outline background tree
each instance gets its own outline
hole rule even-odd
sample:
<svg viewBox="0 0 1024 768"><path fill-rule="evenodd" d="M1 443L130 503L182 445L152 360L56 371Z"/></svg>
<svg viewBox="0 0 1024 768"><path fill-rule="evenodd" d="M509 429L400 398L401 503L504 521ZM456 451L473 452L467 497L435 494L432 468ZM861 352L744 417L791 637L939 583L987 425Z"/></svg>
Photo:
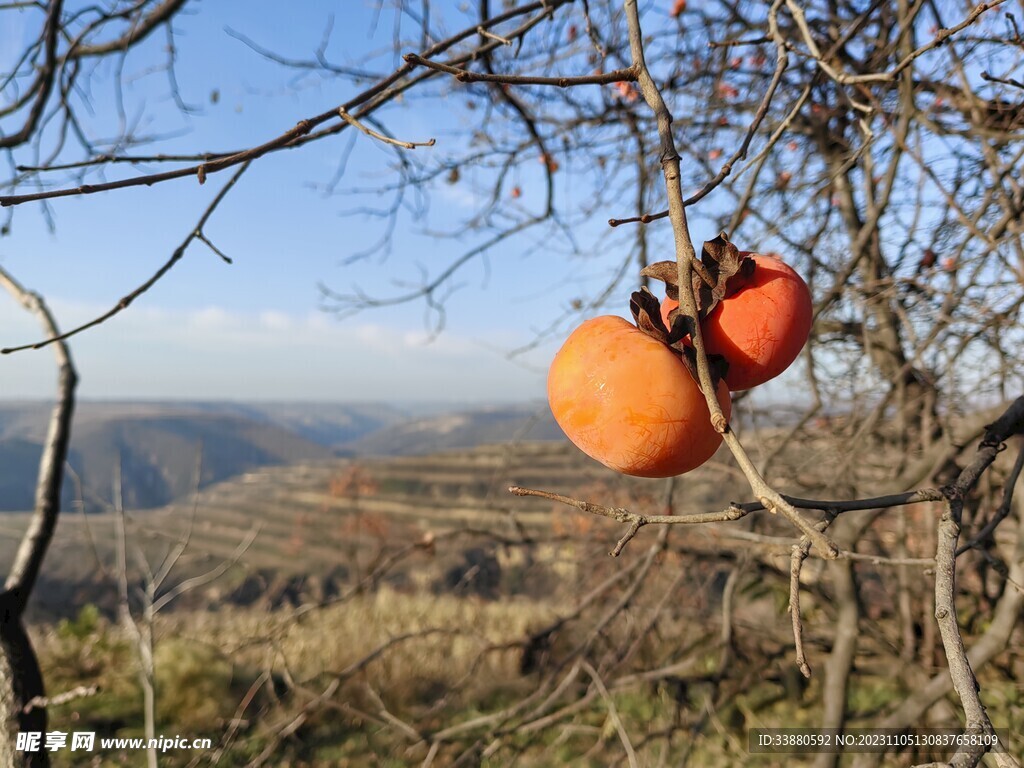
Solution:
<svg viewBox="0 0 1024 768"><path fill-rule="evenodd" d="M798 667L809 675L799 606L803 562L819 555L828 562L803 584L835 606L823 648L822 725L842 728L848 716L848 687L873 617L871 593L879 585L900 598L891 609L903 630L898 646L870 650L905 663L924 660L919 636L928 637L922 567L934 567L937 627L951 671L929 676L926 664L905 673L917 691L883 716L891 727L910 726L955 686L968 727L990 729L970 669L991 660L1010 641L1020 604L1020 547L994 539L1016 508L1011 496L1021 463L978 490L1004 441L1021 430L1019 403L1003 413L979 410L1020 394L1022 246L1024 88L1017 78L1024 46L1011 3L885 2L659 3L552 0L459 8L404 1L380 10L396 19L393 49L354 65L330 61L327 41L307 60L276 54L272 41L245 41L255 52L297 72L344 84L357 94L255 146L182 155L137 154L144 138L127 119L117 137L101 145L86 138L79 83L93 57L118 58L155 31L168 34L168 73L173 78L173 20L187 3L140 1L104 10L52 2L0 6L3 13L34 13L40 31L3 82L0 140L12 167L1 201L10 227L20 205L102 193L129 195L173 179L227 177L200 220L151 277L94 321L43 342L66 338L120 313L171 269L197 240L223 256L203 228L244 170L268 154L360 131L394 152L394 176L381 188L392 201L380 211L383 251L396 227L429 218L428 197L444 185L467 189L461 226L437 235L473 243L398 294L324 285L324 305L342 315L413 301L423 301L438 332L461 269L507 241L545 251L558 266L538 282L596 270L607 276L606 287L552 311L537 340L560 336L574 320L608 306L621 311L642 267L672 252L686 286L698 229L709 239L720 230L741 246L783 253L809 282L816 300L814 333L804 356L806 407L783 440L755 462L732 429L725 437L757 501L693 518L667 493L671 519L613 509L611 503L580 507L631 523L617 552L646 524L726 521L742 534L709 553L739 574L750 565L779 570L765 552L782 535L792 547L788 579ZM419 732L431 755L455 742L466 756L505 749L514 735L572 715L556 694L603 700L627 676L629 640L620 654L600 657L589 641L564 654L530 697L477 723ZM982 611L990 622L967 655L956 620L957 562L961 571L993 567L1002 580ZM845 442L806 483L776 462L790 441L811 440L820 419ZM439 141L391 135L389 119L441 99L466 127ZM689 548L664 527L633 570L614 617L637 595L660 554ZM710 700L722 703L733 693L728 636ZM943 516L919 519L900 506L941 502ZM778 527L763 509L779 510L798 529ZM628 759L637 760L630 737L617 729ZM550 628L534 635L523 648L549 642ZM697 340L704 390L709 373ZM957 762L974 765L981 754L964 753ZM917 550L926 535L935 555Z"/></svg>

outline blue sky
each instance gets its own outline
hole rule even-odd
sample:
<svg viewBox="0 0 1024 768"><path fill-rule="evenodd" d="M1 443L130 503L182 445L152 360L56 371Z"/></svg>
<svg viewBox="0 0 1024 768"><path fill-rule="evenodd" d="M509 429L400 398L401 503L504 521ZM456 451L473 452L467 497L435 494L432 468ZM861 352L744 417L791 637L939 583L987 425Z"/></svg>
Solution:
<svg viewBox="0 0 1024 768"><path fill-rule="evenodd" d="M458 184L434 184L426 220L400 220L389 256L345 264L347 258L378 240L385 222L345 212L388 202L378 190L394 180L394 151L350 129L337 137L259 159L204 229L217 246L235 260L230 267L200 244L194 244L181 263L125 313L73 340L85 398L214 398L328 400L443 400L459 403L542 398L547 366L569 326L530 352L509 361L506 352L529 343L576 300L600 294L629 252L631 227L607 228L608 217L634 215L633 199L614 200L615 209L597 206L587 221L570 224L582 252L571 260L545 230L507 241L459 271L441 338L431 341L423 301L368 311L343 320L319 310L318 282L345 293L355 285L377 297L404 292L396 283L422 268L433 276L474 243L474 237L437 239L426 232L455 228L474 202L469 171ZM174 104L164 71L166 37L158 31L128 56L122 73L124 113L142 134L160 133L162 140L136 149L139 153L207 151L246 148L279 135L300 120L342 103L362 88L342 80L298 73L266 60L226 32L229 28L286 57L312 59L331 13L336 14L328 57L335 62L391 72L394 10L386 7L374 25L374 0L305 0L285 6L230 0L191 0L175 23L180 94L198 112L183 116ZM53 232L38 202L17 207L10 235L0 236L0 264L24 285L45 295L64 329L91 320L145 280L169 257L228 176L218 173L200 187L195 179L52 201ZM408 98L377 113L397 136L410 140L438 139L437 147L416 149L416 157L435 163L466 142L473 119L460 99ZM94 140L119 134L114 59L96 63L79 82L83 130ZM47 397L55 374L49 350L0 356L0 398ZM557 155L556 192L564 210L581 211L594 195L592 154ZM0 73L9 69L25 41L37 33L40 13L33 8L4 12L0 21ZM37 341L41 332L22 309L0 294L0 347ZM691 211L692 234L697 242L718 234L713 219L732 203L722 187ZM434 1L432 25L443 34L472 24L473 3ZM502 203L527 209L539 203L540 164L525 162L508 181L522 186L522 199ZM339 190L361 188L365 193L328 196L322 191L351 145L351 157ZM667 21L668 0L644 2L645 30ZM652 260L673 257L665 227L652 227ZM709 167L684 165L684 190L704 184ZM626 313L630 280L599 311ZM124 165L92 172L87 182L143 172ZM796 367L774 385L782 389L801 375ZM493 122L491 129L512 132L522 128ZM437 79L433 92L459 86ZM23 150L16 160L31 164L31 151ZM69 0L69 7L88 4L88 0ZM559 61L569 70L580 61ZM779 247L763 239L764 251ZM628 179L618 178L628 197Z"/></svg>
<svg viewBox="0 0 1024 768"><path fill-rule="evenodd" d="M421 302L339 319L318 310L318 280L344 292L356 283L372 294L390 295L397 272L417 262L434 271L464 243L429 239L408 221L397 229L392 255L343 266L340 261L380 237L381 221L341 214L361 205L381 205L379 196L326 197L310 187L328 182L347 143L356 142L343 186L371 187L391 179L392 154L367 137L346 135L296 151L274 154L255 163L206 228L208 236L236 262L229 267L201 245L194 245L172 272L125 313L73 341L83 397L238 398L361 400L383 398L470 401L533 399L542 395L546 364L556 347L550 344L512 363L502 353L533 339L532 330L558 314L573 292L531 286L531 263L518 252L526 243L495 250L484 264L471 264L461 276L467 286L449 299L446 332L430 343ZM193 117L182 117L171 102L166 74L149 71L166 41L158 32L126 61L124 100L128 117L148 113L152 131L182 134L136 152L169 152L242 147L261 142L357 92L345 82L295 74L265 60L226 33L228 26L282 55L310 58L319 43L330 12L337 14L329 55L337 61L357 62L369 52L390 47L393 15L386 9L373 35L371 3L306 2L289 6L286 25L279 14L255 14L246 2L195 2L177 22L178 80L183 100L202 109ZM17 208L10 236L0 239L0 263L25 285L45 295L66 328L105 310L152 273L181 241L227 176L219 175L200 188L193 178L147 188L53 201L56 230L51 233L37 203ZM39 397L50 391L54 375L51 353L41 350L0 357L0 397ZM389 109L387 123L395 133L412 139L443 138L453 119L439 102L427 107ZM94 136L110 135L117 124L111 62L106 62L89 79ZM31 318L0 295L0 346L34 341L40 334ZM4 51L18 51L18 39L35 31L35 17L25 12L21 31L6 21L1 35ZM429 225L440 229L455 222L446 212L457 209L459 190L450 190L451 199L434 200ZM453 3L446 16L453 27L466 24Z"/></svg>
<svg viewBox="0 0 1024 768"><path fill-rule="evenodd" d="M379 239L385 222L345 212L386 204L388 197L373 191L394 180L394 151L349 130L340 136L259 159L217 211L204 231L235 263L229 266L200 244L193 244L183 261L126 312L72 340L84 398L367 400L438 400L459 403L543 398L547 366L569 328L512 361L506 352L530 343L577 299L599 295L620 267L634 236L628 227L608 229L607 218L634 214L631 200L572 225L583 254L571 260L539 231L507 241L458 272L458 291L447 298L445 332L432 341L429 314L421 300L340 319L319 309L319 281L344 294L355 285L375 297L404 292L396 283L422 266L432 276L475 242L472 235L457 240L432 238L427 231L452 230L472 206L471 184L434 184L426 220L401 219L389 255L346 264L346 259ZM328 56L333 62L391 71L394 10L385 9L375 27L371 0L307 0L289 5L286 13L258 13L244 0L192 0L175 23L180 95L197 113L183 116L173 102L167 75L154 66L165 59L166 37L157 32L127 57L122 76L124 113L142 134L159 133L163 140L133 150L142 154L238 149L267 141L307 117L342 103L361 89L347 82L289 70L263 58L227 32L228 28L285 57L312 59L331 13L336 14ZM227 178L218 173L200 187L195 179L52 201L53 232L38 203L17 207L10 236L0 237L0 263L25 285L47 297L64 329L89 321L144 281L169 257ZM434 162L464 142L473 116L462 109L463 100L408 98L377 113L395 135L408 140L438 139L437 147L415 149L416 155ZM0 398L47 397L53 385L52 355L45 349L0 357ZM93 114L82 123L92 139L118 135L114 60L101 62L81 82ZM572 209L592 198L592 157L559 157L555 194ZM36 341L40 334L32 318L0 294L0 347ZM38 26L38 13L5 14L0 28L0 72ZM542 167L527 163L509 181L522 187L521 208L539 205ZM434 3L434 27L451 32L473 23L463 3ZM350 143L353 149L340 190L361 188L361 195L323 195ZM631 283L627 280L602 311L626 314ZM91 173L86 183L139 173L123 164ZM668 5L653 1L645 15L654 27ZM705 170L693 168L694 182L704 183ZM450 81L436 81L435 90L453 87Z"/></svg>

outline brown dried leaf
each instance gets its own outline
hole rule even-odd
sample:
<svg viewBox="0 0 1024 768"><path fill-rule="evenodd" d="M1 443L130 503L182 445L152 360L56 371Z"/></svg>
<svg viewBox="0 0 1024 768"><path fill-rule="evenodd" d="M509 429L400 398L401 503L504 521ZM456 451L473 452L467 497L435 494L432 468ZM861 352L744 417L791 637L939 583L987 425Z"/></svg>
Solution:
<svg viewBox="0 0 1024 768"><path fill-rule="evenodd" d="M700 261L693 264L692 278L699 319L706 317L722 299L728 296L729 282L736 275L746 278L752 274L755 264L753 260L745 256L722 233L712 240L704 242ZM666 286L666 296L679 302L678 267L676 261L662 261L648 265L641 270L641 275L664 282ZM669 315L674 327L674 317Z"/></svg>
<svg viewBox="0 0 1024 768"><path fill-rule="evenodd" d="M642 269L640 273L643 276L652 278L660 281L666 283L666 295L675 301L679 301L678 280L678 267L676 261L661 261L647 266Z"/></svg>
<svg viewBox="0 0 1024 768"><path fill-rule="evenodd" d="M678 269L676 261L660 261L646 266L640 272L641 276L653 278L663 282L669 285L678 286Z"/></svg>
<svg viewBox="0 0 1024 768"><path fill-rule="evenodd" d="M696 358L696 352L691 346L682 346L681 353L681 360L688 370L694 381L699 384L699 376Z"/></svg>
<svg viewBox="0 0 1024 768"><path fill-rule="evenodd" d="M707 355L709 373L716 389L719 383L726 375L730 366L723 356L712 354ZM680 345L675 348L681 352L681 360L686 366L695 382L699 385L700 381L696 359L696 350L690 345Z"/></svg>
<svg viewBox="0 0 1024 768"><path fill-rule="evenodd" d="M707 355L709 367L709 371L716 386L720 380L724 379L728 372L729 364L724 356L713 354Z"/></svg>
<svg viewBox="0 0 1024 768"><path fill-rule="evenodd" d="M692 335L694 327L693 320L677 307L669 313L669 332L667 341L671 346Z"/></svg>
<svg viewBox="0 0 1024 768"><path fill-rule="evenodd" d="M647 288L631 293L630 304L630 309L638 328L648 335L663 343L668 344L668 331L665 327L661 317L659 300Z"/></svg>
<svg viewBox="0 0 1024 768"><path fill-rule="evenodd" d="M699 378L695 351L690 344L681 342L692 334L694 325L692 319L677 309L670 313L671 330L666 329L661 314L661 304L657 297L645 287L631 294L630 309L638 328L651 337L665 344L678 355L695 381L699 383ZM709 370L716 387L718 383L727 374L728 364L723 357L716 355L708 355Z"/></svg>
<svg viewBox="0 0 1024 768"><path fill-rule="evenodd" d="M749 276L754 268L754 261L740 253L737 247L726 238L726 234L722 233L711 241L706 241L702 250L701 263L707 279L700 274L700 270L695 268L693 278L694 290L700 318L706 317L720 301L726 297L730 278L742 272L744 277Z"/></svg>

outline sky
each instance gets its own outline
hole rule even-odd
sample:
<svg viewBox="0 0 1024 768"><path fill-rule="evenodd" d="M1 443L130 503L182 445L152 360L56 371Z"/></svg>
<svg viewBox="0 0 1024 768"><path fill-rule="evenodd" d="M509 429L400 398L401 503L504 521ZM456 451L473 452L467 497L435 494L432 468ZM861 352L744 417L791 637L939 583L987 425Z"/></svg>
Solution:
<svg viewBox="0 0 1024 768"><path fill-rule="evenodd" d="M445 330L432 340L423 302L378 309L341 320L319 308L318 282L345 293L354 285L376 295L394 295L398 278L418 263L435 272L463 243L429 238L421 230L454 225L462 190L442 188L427 221L398 227L391 255L346 265L345 258L378 240L384 224L378 219L343 214L361 206L381 206L380 194L341 197L322 194L350 140L355 142L343 187L373 188L392 179L393 155L366 136L349 134L264 158L253 165L205 229L213 242L235 262L229 266L200 244L126 312L72 340L72 352L81 375L80 396L88 398L355 400L399 399L471 402L530 400L543 396L546 367L558 344L553 342L509 361L507 351L532 341L537 329L579 293L580 286L538 284L535 274L545 254L524 255L524 242L495 249L484 262L470 264L459 277L463 287L449 299ZM164 141L135 150L142 153L237 148L262 142L356 93L352 84L296 74L264 59L227 33L229 28L285 56L312 58L331 12L337 13L329 56L356 64L370 52L390 47L393 15L387 10L374 29L372 6L365 0L338 3L309 0L289 5L286 24L279 14L255 14L250 3L194 1L176 22L177 79L184 102L200 107L193 116L182 116L174 106L166 74L152 71L167 41L158 32L124 62L124 110L130 121L142 116L140 131L168 135ZM200 187L194 178L143 188L51 201L53 229L36 202L16 209L10 234L0 238L0 264L24 285L46 297L64 329L101 314L154 272L180 243L228 176L220 173ZM52 353L45 349L0 356L0 398L49 397L55 378ZM454 120L440 103L388 112L388 127L403 138L444 140ZM111 62L103 62L86 81L94 118L85 125L95 138L118 123ZM41 338L34 319L0 293L0 347L21 345ZM37 28L35 15L25 11L19 18L6 12L0 31L0 51L13 52ZM451 27L466 25L454 2L446 11ZM571 187L573 170L560 172L559 183ZM0 72L12 64L0 54Z"/></svg>
<svg viewBox="0 0 1024 768"><path fill-rule="evenodd" d="M504 241L458 271L445 302L444 331L434 335L436 317L421 300L373 309L345 318L323 310L319 284L345 294L356 288L377 298L400 295L423 274L435 275L485 235L439 238L433 233L457 229L476 203L469 170L458 183L434 183L425 219L402 215L387 253L351 261L383 236L385 220L353 211L379 209L391 201L385 187L396 179L394 150L352 130L302 148L270 154L254 162L203 230L231 264L194 242L182 260L124 313L72 339L71 348L80 376L79 396L88 399L207 399L329 401L434 401L454 404L533 401L544 397L547 367L574 322L571 307L601 294L619 271L634 237L629 227L608 228L607 219L634 214L633 200L571 225L580 253L567 259L565 246L539 231ZM121 118L156 141L131 150L136 154L234 150L260 144L354 96L364 86L270 62L238 39L240 35L285 58L313 59L334 13L327 56L332 62L390 72L398 61L392 50L394 13L388 2L378 18L373 0L304 0L300 3L256 5L242 0L191 0L174 23L178 93L192 112L179 111L165 70L167 37L158 31L125 58L118 91L114 58L90 64L75 96L83 129L92 141L119 135ZM0 235L0 264L22 284L44 296L65 330L106 312L159 269L189 233L231 171L210 176L202 187L194 177L154 185L17 206L8 234ZM402 98L378 113L395 136L408 140L437 139L437 146L413 150L436 168L451 150L462 150L479 111L469 114L462 99L444 99L443 89L463 86L438 80L436 99ZM56 374L51 349L0 355L0 399L48 398L53 394ZM565 211L585 208L592 197L593 158L561 153L554 194ZM38 31L38 10L5 11L0 19L0 74ZM35 319L0 292L0 349L40 340ZM522 187L522 199L502 201L522 213L541 205L542 165L523 162L505 183ZM432 26L444 34L472 25L475 4L438 0L432 3ZM87 183L162 170L165 165L100 167L82 180ZM600 312L628 316L628 294L638 286L625 279ZM652 0L643 6L651 25L668 20L667 4ZM347 156L346 172L332 195L325 191ZM695 213L713 219L716 202ZM30 151L21 150L17 162L33 163ZM557 331L536 342L561 317ZM694 229L695 238L718 233Z"/></svg>
<svg viewBox="0 0 1024 768"><path fill-rule="evenodd" d="M577 301L602 292L628 252L631 228L608 229L607 218L634 214L632 200L571 225L582 255L566 259L564 246L537 233L508 240L459 270L440 336L431 334L434 317L420 300L371 310L344 319L321 309L319 283L345 294L355 287L377 298L399 295L421 274L435 275L483 237L437 238L431 233L455 229L476 201L467 182L433 184L426 219L401 218L387 255L350 261L383 236L385 221L352 211L388 205L387 185L396 179L394 150L351 129L336 137L258 159L217 211L203 232L234 261L229 266L199 242L193 244L179 264L127 311L71 340L80 378L79 396L89 399L204 399L485 403L542 399L548 364L572 326L564 322L550 339L511 359L508 352L529 344ZM265 59L238 39L239 34L286 58L312 59L334 14L328 59L389 73L399 59L392 49L394 12L388 1L376 19L377 0L307 0L288 4L222 0L191 0L174 22L178 92L193 112L179 111L165 70L167 38L158 31L126 57L117 90L117 58L88 62L74 97L82 129L93 142L118 135L120 116L156 140L132 151L146 154L240 149L275 138L300 120L340 105L364 87L316 73L300 73ZM0 234L0 265L25 286L44 295L65 330L103 314L165 263L229 176L222 172L200 186L195 178L16 207L8 233ZM404 98L379 113L396 136L409 140L437 139L436 147L415 149L416 156L436 165L464 142L476 116L466 112L464 99ZM0 355L0 399L50 398L56 375L50 349ZM593 197L593 156L561 153L554 189L563 210L582 210ZM37 7L0 12L0 81L40 26ZM36 342L42 334L32 317L0 291L0 348ZM433 0L431 24L443 34L471 25L475 3ZM525 162L510 178L523 189L522 199L502 202L526 211L540 200L541 165ZM722 212L717 191L691 212L695 241L718 234L700 224ZM802 376L800 363L755 396L769 401L783 396ZM167 168L122 165L90 172L85 183ZM667 20L667 0L643 2L645 30ZM625 280L603 311L627 315L628 293L636 287ZM324 192L346 156L347 169L334 194ZM22 113L0 120L4 132L20 124ZM683 172L703 184L706 169L690 168ZM31 147L17 152L16 162L33 163ZM67 0L68 9L89 6L90 0ZM434 89L462 87L439 79ZM664 237L669 229L651 229L652 238ZM14 91L0 93L0 108ZM0 164L0 180L11 173Z"/></svg>

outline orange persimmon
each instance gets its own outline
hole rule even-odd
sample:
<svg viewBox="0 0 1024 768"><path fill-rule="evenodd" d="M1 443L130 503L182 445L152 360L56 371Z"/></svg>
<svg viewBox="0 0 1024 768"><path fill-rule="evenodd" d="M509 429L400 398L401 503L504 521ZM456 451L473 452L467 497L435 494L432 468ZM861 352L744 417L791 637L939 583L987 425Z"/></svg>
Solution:
<svg viewBox="0 0 1024 768"><path fill-rule="evenodd" d="M552 362L547 383L549 404L555 419L570 440L586 454L609 467L623 473L643 477L669 477L692 470L707 461L719 447L723 437L712 426L705 397L676 352L618 316L601 316L585 321L569 337ZM718 399L727 420L731 412L731 400L725 384L718 383Z"/></svg>

